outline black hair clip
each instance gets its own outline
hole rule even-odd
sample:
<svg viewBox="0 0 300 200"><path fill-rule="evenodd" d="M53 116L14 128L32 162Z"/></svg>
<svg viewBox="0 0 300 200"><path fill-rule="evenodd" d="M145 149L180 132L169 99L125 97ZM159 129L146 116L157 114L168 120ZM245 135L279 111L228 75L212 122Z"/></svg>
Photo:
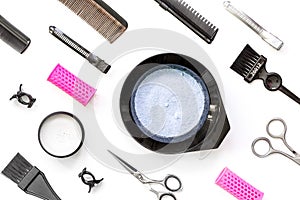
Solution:
<svg viewBox="0 0 300 200"><path fill-rule="evenodd" d="M18 102L24 105L27 105L28 108L31 108L34 103L35 103L36 99L31 96L32 95L26 93L22 91L22 84L20 84L19 88L19 92L18 90L17 94L13 95L10 99L11 100L15 98L19 101Z"/></svg>
<svg viewBox="0 0 300 200"><path fill-rule="evenodd" d="M85 167L79 175L78 175L81 179L83 183L89 186L89 190L88 193L90 193L92 188L94 187L102 181L105 179L103 178L99 180L96 180L95 176L90 172L86 170L86 169Z"/></svg>

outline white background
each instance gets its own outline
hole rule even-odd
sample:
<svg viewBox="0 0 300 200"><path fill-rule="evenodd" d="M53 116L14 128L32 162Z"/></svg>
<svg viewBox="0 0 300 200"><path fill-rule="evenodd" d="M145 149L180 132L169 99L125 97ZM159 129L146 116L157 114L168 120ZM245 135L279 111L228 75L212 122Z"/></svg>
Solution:
<svg viewBox="0 0 300 200"><path fill-rule="evenodd" d="M107 0L105 1L129 22L129 30L144 28L162 28L176 31L197 42L210 56L218 70L223 82L225 97L225 105L231 126L231 130L221 146L203 160L200 153L188 154L169 167L148 175L157 179L168 173L174 173L182 179L185 190L175 195L180 199L236 199L213 183L222 169L227 166L241 177L265 193L264 199L297 199L299 187L297 183L300 178L299 166L286 158L276 155L261 160L252 154L250 147L253 140L260 136L266 136L265 125L271 118L280 117L287 121L288 129L287 139L291 146L300 151L299 116L299 105L279 92L269 93L260 81L249 84L229 68L247 42L259 53L268 58L267 69L280 74L286 87L300 95L299 82L299 39L300 31L298 27L300 15L298 1L246 0L233 2L234 5L244 11L267 29L283 40L285 44L281 51L276 51L265 43L253 32L224 9L222 0L188 0L190 4L220 29L215 41L211 45L207 44L172 16L159 7L154 0L129 0L125 1ZM74 100L45 80L58 62L76 74L84 62L82 58L52 37L48 32L49 24L59 27L88 49L94 49L105 40L94 30L56 0L36 0L18 1L0 0L0 14L30 37L33 42L24 54L20 55L0 40L1 70L0 78L1 96L0 100L1 112L0 169L4 168L17 152L21 153L28 161L37 166L46 174L50 183L62 199L142 199L149 200L157 198L130 175L117 172L95 161L84 148L75 156L69 159L59 160L46 155L41 149L37 140L37 129L42 119L50 113L60 110L72 112ZM36 199L23 193L12 181L0 176L0 199ZM90 194L87 193L87 186L83 185L77 176L85 166L97 176L105 178L104 183ZM24 83L24 91L31 93L38 100L31 110L8 100L17 90L20 83ZM103 77L109 79L118 73L118 68L126 68L128 73L133 67L124 62L114 65L111 74ZM102 86L100 81L97 94L107 102L106 96L101 96L101 87L113 90L109 85ZM274 146L283 148L280 142L275 141ZM135 65L145 58L136 57ZM106 114L110 119L110 115L99 110L99 115Z"/></svg>

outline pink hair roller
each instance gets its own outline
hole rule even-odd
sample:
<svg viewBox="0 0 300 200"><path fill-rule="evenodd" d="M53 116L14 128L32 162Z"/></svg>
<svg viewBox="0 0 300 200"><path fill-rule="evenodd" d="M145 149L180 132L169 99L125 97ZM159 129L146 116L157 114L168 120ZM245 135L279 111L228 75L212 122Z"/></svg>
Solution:
<svg viewBox="0 0 300 200"><path fill-rule="evenodd" d="M258 190L231 171L227 168L225 168L221 173L217 179L215 183L231 194L239 200L262 200L264 193Z"/></svg>
<svg viewBox="0 0 300 200"><path fill-rule="evenodd" d="M96 89L92 87L74 75L64 68L59 64L54 68L54 69L50 75L47 80L52 83L65 92L71 96L79 102L85 106L86 106L94 95L96 91Z"/></svg>

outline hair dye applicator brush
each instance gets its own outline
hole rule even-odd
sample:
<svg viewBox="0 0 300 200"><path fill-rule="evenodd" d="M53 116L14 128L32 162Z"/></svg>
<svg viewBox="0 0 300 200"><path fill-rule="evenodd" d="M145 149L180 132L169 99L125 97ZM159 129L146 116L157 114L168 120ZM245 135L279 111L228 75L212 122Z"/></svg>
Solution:
<svg viewBox="0 0 300 200"><path fill-rule="evenodd" d="M255 51L247 44L246 46L235 61L231 67L232 71L233 70L242 76L246 82L250 83L255 80L259 79L263 80L265 88L269 90L270 91L278 91L278 90L282 92L299 104L300 104L300 100L298 96L297 96L285 87L282 84L282 79L280 75L276 73L271 73L267 72L266 67L267 58L266 58L262 55L260 55Z"/></svg>
<svg viewBox="0 0 300 200"><path fill-rule="evenodd" d="M2 172L2 174L3 174L17 184L18 184L18 187L28 194L38 197L45 200L61 200L58 196L54 191L47 180L43 172L41 172L38 168L31 165L22 155L18 153L5 168Z"/></svg>

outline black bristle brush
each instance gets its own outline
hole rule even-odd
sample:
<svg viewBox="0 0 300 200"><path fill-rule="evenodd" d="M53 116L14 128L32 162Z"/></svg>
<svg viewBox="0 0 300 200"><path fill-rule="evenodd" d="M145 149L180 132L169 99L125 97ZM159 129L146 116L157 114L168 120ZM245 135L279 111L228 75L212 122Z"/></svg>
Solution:
<svg viewBox="0 0 300 200"><path fill-rule="evenodd" d="M18 184L18 187L28 194L38 197L45 200L61 200L52 188L46 178L43 172L41 172L38 168L31 165L22 155L18 153L10 162L5 168L2 172L2 174L3 174L17 184Z"/></svg>
<svg viewBox="0 0 300 200"><path fill-rule="evenodd" d="M246 82L250 83L255 80L259 79L263 80L265 88L269 90L270 91L278 91L278 90L282 92L295 101L299 104L300 104L300 100L297 96L282 85L282 79L280 75L276 73L271 73L267 72L266 67L267 59L263 55L259 55L256 51L252 49L250 45L247 44L246 46L232 65L231 68L233 70L242 76Z"/></svg>

